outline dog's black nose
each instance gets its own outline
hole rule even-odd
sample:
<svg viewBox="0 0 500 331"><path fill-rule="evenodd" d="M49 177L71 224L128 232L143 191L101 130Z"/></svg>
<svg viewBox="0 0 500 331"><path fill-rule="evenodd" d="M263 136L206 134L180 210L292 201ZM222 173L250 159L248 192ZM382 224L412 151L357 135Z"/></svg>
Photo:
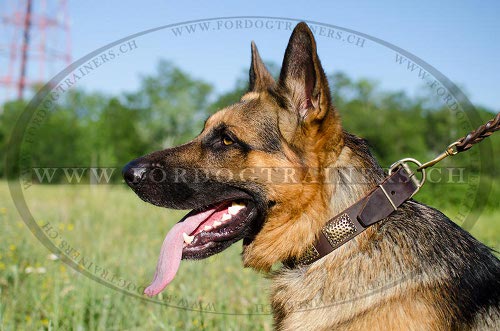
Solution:
<svg viewBox="0 0 500 331"><path fill-rule="evenodd" d="M130 187L134 187L138 185L146 176L146 174L150 166L149 164L137 160L133 160L126 165L122 170L122 174L125 180Z"/></svg>

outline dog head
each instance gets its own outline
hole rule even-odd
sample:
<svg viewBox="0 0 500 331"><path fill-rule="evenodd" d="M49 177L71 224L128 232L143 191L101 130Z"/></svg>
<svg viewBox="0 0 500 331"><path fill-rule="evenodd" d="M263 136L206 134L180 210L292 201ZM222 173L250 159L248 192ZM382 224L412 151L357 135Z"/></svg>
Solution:
<svg viewBox="0 0 500 331"><path fill-rule="evenodd" d="M172 235L177 243L165 248L186 259L207 257L223 250L242 238L244 246L244 265L267 271L275 263L301 254L314 239L329 212L329 203L333 189L326 181L324 169L336 162L343 146L343 136L339 117L332 105L328 83L316 51L316 43L310 28L304 23L299 23L294 30L285 53L281 72L277 83L269 73L260 57L256 46L252 43L252 54L248 91L239 102L217 112L208 119L200 135L187 144L146 155L129 163L123 170L125 181L143 200L162 207L181 209L194 209L178 225Z"/></svg>

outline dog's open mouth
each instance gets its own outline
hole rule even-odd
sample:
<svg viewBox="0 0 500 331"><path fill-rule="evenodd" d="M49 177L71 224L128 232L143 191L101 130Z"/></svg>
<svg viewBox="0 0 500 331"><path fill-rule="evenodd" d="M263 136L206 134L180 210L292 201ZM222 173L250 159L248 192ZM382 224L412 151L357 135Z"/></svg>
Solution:
<svg viewBox="0 0 500 331"><path fill-rule="evenodd" d="M179 267L181 259L201 259L220 252L242 238L247 234L250 223L255 219L258 213L254 204L251 200L232 200L218 203L199 209L194 210L189 213L169 231L164 240L160 253L154 278L150 286L143 292L147 295L153 296L159 293L173 280Z"/></svg>

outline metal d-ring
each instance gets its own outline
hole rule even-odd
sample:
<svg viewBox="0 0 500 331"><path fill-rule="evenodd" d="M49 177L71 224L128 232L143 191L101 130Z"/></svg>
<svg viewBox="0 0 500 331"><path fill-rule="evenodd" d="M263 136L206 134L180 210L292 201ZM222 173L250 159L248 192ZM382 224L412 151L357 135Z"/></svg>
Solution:
<svg viewBox="0 0 500 331"><path fill-rule="evenodd" d="M410 158L404 158L392 164L389 169L389 175L391 175L393 171L400 167L400 166L404 168L409 175L410 179L414 182L417 187L415 191L412 196L416 194L425 182L426 178L426 173L424 168L422 168L422 163L416 159ZM415 176L416 172L415 172L409 167L408 163L412 163L418 166L417 171L422 173L422 177L420 180Z"/></svg>

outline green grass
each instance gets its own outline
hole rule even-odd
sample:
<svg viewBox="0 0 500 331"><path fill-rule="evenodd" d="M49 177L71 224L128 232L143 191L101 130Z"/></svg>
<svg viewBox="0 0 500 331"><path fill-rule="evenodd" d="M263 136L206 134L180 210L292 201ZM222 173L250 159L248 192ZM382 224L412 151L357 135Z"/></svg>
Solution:
<svg viewBox="0 0 500 331"><path fill-rule="evenodd" d="M202 261L189 261L182 263L176 278L167 288L163 295L162 302L177 306L199 309L200 305L207 312L201 313L140 300L104 286L80 274L59 260L53 261L48 258L50 253L30 232L11 203L7 187L3 182L0 187L0 218L2 232L0 246L0 324L3 330L37 329L71 330L195 330L203 329L246 330L271 329L272 319L270 315L248 315L247 312L259 312L260 305L267 304L266 279L252 270L242 268L240 257L241 243L235 245L223 253ZM64 241L93 264L88 270L97 275L101 275L101 269L95 270L95 265L133 284L146 286L152 278L162 241L169 228L184 214L157 208L142 202L130 191L119 186L90 188L82 186L37 186L26 190L27 202L35 219L41 224L49 222L53 229L49 234L54 235L56 230L59 236L53 241L58 245ZM238 313L244 315L229 315L224 313Z"/></svg>
<svg viewBox="0 0 500 331"><path fill-rule="evenodd" d="M18 214L12 202L5 182L0 182L0 330L201 330L269 330L272 326L272 318L269 314L253 315L246 314L268 312L268 280L252 270L242 268L240 257L241 242L220 254L203 261L183 262L175 280L168 286L160 301L176 306L199 308L200 303L205 312L197 312L142 300L107 287L92 280L69 267L60 260L50 260L50 253L31 233ZM184 214L155 207L142 202L128 190L119 185L91 188L84 186L35 186L26 190L26 199L32 213L39 224L49 224L58 235L52 242L60 246L63 240L86 259L81 268L99 277L105 268L108 274L138 286L147 285L153 274L159 249L167 230ZM500 210L491 210L482 214L470 232L492 248L500 249Z"/></svg>

